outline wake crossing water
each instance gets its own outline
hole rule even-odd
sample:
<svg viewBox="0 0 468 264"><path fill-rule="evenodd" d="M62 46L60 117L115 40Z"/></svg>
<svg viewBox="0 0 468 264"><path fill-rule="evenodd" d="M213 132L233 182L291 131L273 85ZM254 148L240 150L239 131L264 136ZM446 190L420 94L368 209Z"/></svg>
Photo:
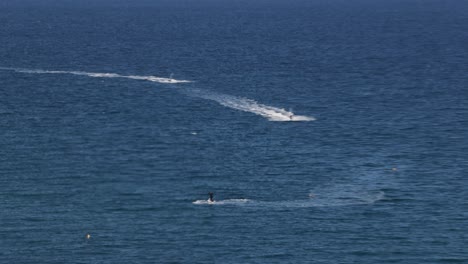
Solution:
<svg viewBox="0 0 468 264"><path fill-rule="evenodd" d="M233 109L248 112L261 116L271 121L314 121L315 118L308 116L300 115L296 115L291 111L287 111L284 109L266 105L251 99L229 95L217 93L199 89L186 89L184 90L187 95L196 97L217 102L221 105ZM165 84L171 84L188 83L193 82L188 80L181 80L170 78L166 78L154 76L124 75L113 73L100 73L80 71L68 71L50 70L32 69L18 68L0 67L0 70L8 70L21 73L38 74L68 74L98 78L122 78L155 82Z"/></svg>

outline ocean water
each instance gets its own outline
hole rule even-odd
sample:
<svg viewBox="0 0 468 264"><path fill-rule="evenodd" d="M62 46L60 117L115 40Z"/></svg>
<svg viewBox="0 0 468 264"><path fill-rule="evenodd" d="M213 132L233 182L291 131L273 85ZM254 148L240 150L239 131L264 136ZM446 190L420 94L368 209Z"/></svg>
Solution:
<svg viewBox="0 0 468 264"><path fill-rule="evenodd" d="M4 0L0 2L0 263L416 263L468 263L468 120L468 2L452 0L290 0L245 0L103 1ZM215 203L207 202L208 192L215 192Z"/></svg>

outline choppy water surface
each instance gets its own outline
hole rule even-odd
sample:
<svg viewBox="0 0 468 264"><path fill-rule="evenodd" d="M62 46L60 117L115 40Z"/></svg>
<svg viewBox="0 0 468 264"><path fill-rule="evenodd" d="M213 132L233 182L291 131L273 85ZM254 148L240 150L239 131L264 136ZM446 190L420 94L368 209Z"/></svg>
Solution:
<svg viewBox="0 0 468 264"><path fill-rule="evenodd" d="M93 2L9 1L0 3L0 224L0 263L461 263L468 262L467 144L468 30L468 5L462 1L212 1L100 1ZM215 202L208 202L208 192L215 192Z"/></svg>

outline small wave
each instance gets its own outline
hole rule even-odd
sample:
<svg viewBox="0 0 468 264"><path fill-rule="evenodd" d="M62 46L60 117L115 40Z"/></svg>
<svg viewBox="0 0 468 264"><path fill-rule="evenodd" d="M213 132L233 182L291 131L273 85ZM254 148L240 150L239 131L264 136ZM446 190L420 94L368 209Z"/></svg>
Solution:
<svg viewBox="0 0 468 264"><path fill-rule="evenodd" d="M164 83L188 83L192 81L186 80L181 80L170 78L166 78L154 76L148 76L128 75L124 75L113 73L98 73L94 72L74 71L64 71L48 70L32 69L14 68L0 67L0 69L5 70L11 70L16 72L36 74L68 74L84 76L99 78L123 78L139 80L144 80L153 82Z"/></svg>
<svg viewBox="0 0 468 264"><path fill-rule="evenodd" d="M15 113L13 111L9 111L5 110L4 112L4 110L0 110L0 115L10 115Z"/></svg>
<svg viewBox="0 0 468 264"><path fill-rule="evenodd" d="M225 200L216 201L202 200L197 200L193 202L193 204L202 205L226 205L230 204L235 205L244 204L249 202L252 200L246 199L229 199Z"/></svg>

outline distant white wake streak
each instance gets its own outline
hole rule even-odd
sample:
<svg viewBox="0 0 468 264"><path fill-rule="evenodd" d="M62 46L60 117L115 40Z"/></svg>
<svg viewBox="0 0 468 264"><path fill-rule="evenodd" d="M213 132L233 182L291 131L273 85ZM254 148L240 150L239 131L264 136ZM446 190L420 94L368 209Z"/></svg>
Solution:
<svg viewBox="0 0 468 264"><path fill-rule="evenodd" d="M86 76L98 78L123 78L139 80L144 80L153 82L164 83L187 83L192 82L187 80L179 80L170 78L166 78L153 76L149 76L127 75L123 75L112 73L96 73L92 72L74 71L58 71L46 70L30 69L14 68L10 68L0 67L0 69L7 70L12 70L16 72L26 73L39 74L68 74Z"/></svg>
<svg viewBox="0 0 468 264"><path fill-rule="evenodd" d="M314 121L315 117L296 115L291 111L287 111L281 108L261 104L251 99L216 93L198 89L185 89L186 94L196 97L217 102L221 105L230 108L255 114L264 117L271 121ZM167 84L188 83L192 82L188 80L179 80L171 78L167 78L152 76L124 75L113 73L101 73L78 71L64 71L48 70L32 69L16 68L0 67L0 70L9 70L22 73L39 74L68 74L100 78L124 78L138 80L142 80Z"/></svg>

